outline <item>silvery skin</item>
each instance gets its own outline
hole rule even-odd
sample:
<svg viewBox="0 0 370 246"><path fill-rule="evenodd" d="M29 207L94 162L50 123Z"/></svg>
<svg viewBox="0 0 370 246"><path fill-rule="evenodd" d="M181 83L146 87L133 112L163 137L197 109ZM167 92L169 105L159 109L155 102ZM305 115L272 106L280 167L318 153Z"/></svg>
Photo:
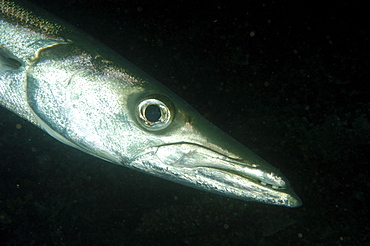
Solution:
<svg viewBox="0 0 370 246"><path fill-rule="evenodd" d="M291 188L287 179L274 167L209 122L184 101L157 81L105 46L86 34L69 25L30 5L22 6L12 1L2 0L0 8L0 104L39 127L61 142L112 163L128 167L192 187L238 199L292 207L301 206L301 201Z"/></svg>

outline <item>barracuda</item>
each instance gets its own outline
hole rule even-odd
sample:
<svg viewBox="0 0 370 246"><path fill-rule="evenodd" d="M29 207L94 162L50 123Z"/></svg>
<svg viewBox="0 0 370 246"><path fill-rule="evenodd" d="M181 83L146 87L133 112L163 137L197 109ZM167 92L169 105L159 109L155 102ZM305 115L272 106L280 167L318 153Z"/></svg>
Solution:
<svg viewBox="0 0 370 246"><path fill-rule="evenodd" d="M199 114L185 102L154 79L111 50L80 31L31 5L20 5L12 1L0 0L0 104L44 130L58 140L80 150L115 164L128 167L189 186L239 199L292 207L301 206L301 201L291 188L287 179L274 167L213 125Z"/></svg>

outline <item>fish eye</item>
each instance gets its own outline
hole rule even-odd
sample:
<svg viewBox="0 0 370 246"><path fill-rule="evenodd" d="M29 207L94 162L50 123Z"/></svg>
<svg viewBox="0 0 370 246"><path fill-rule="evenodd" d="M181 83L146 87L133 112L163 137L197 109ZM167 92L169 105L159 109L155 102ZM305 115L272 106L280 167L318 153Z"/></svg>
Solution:
<svg viewBox="0 0 370 246"><path fill-rule="evenodd" d="M146 129L150 131L156 131L164 129L171 124L172 120L172 114L170 108L162 101L158 99L154 99L146 99L140 102L137 107L137 118L139 123Z"/></svg>

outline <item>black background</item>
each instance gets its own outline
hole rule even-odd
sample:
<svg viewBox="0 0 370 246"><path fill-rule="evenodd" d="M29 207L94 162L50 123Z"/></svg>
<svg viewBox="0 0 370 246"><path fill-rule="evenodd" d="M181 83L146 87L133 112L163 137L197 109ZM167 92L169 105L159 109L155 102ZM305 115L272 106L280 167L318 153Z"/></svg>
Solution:
<svg viewBox="0 0 370 246"><path fill-rule="evenodd" d="M300 1L125 1L112 0L48 1L31 1L92 35L150 74L183 98L208 119L278 168L289 178L294 189L303 201L303 207L293 209L235 200L199 191L104 162L59 143L40 130L4 109L0 109L0 245L368 245L370 232L368 220L369 160L369 24L365 21L366 7L349 1L304 2Z"/></svg>

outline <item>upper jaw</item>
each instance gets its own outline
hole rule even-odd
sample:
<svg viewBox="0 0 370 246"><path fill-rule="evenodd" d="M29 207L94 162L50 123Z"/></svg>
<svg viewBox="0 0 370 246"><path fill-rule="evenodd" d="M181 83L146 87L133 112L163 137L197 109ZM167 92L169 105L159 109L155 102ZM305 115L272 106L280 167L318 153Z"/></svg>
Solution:
<svg viewBox="0 0 370 246"><path fill-rule="evenodd" d="M223 154L206 147L197 144L185 142L180 142L178 143L166 144L157 147L156 154L161 161L167 165L187 167L187 168L204 167L210 168L216 170L220 170L244 177L255 181L264 185L269 185L273 188L284 188L289 187L289 181L276 169L261 158L258 163L252 163L247 160L245 160L235 158L231 158ZM252 151L249 155L253 154Z"/></svg>
<svg viewBox="0 0 370 246"><path fill-rule="evenodd" d="M146 149L145 154L140 156L141 160L145 159L144 155L155 165L159 167L156 171L161 170L163 177L187 185L199 188L244 200L253 200L271 204L293 207L297 207L301 205L301 201L290 187L289 182L280 172L265 161L257 156L252 156L251 160L258 160L258 163L254 163L244 160L230 157L206 147L197 144L186 142L179 142L177 143L166 144ZM248 151L248 155L254 154Z"/></svg>

